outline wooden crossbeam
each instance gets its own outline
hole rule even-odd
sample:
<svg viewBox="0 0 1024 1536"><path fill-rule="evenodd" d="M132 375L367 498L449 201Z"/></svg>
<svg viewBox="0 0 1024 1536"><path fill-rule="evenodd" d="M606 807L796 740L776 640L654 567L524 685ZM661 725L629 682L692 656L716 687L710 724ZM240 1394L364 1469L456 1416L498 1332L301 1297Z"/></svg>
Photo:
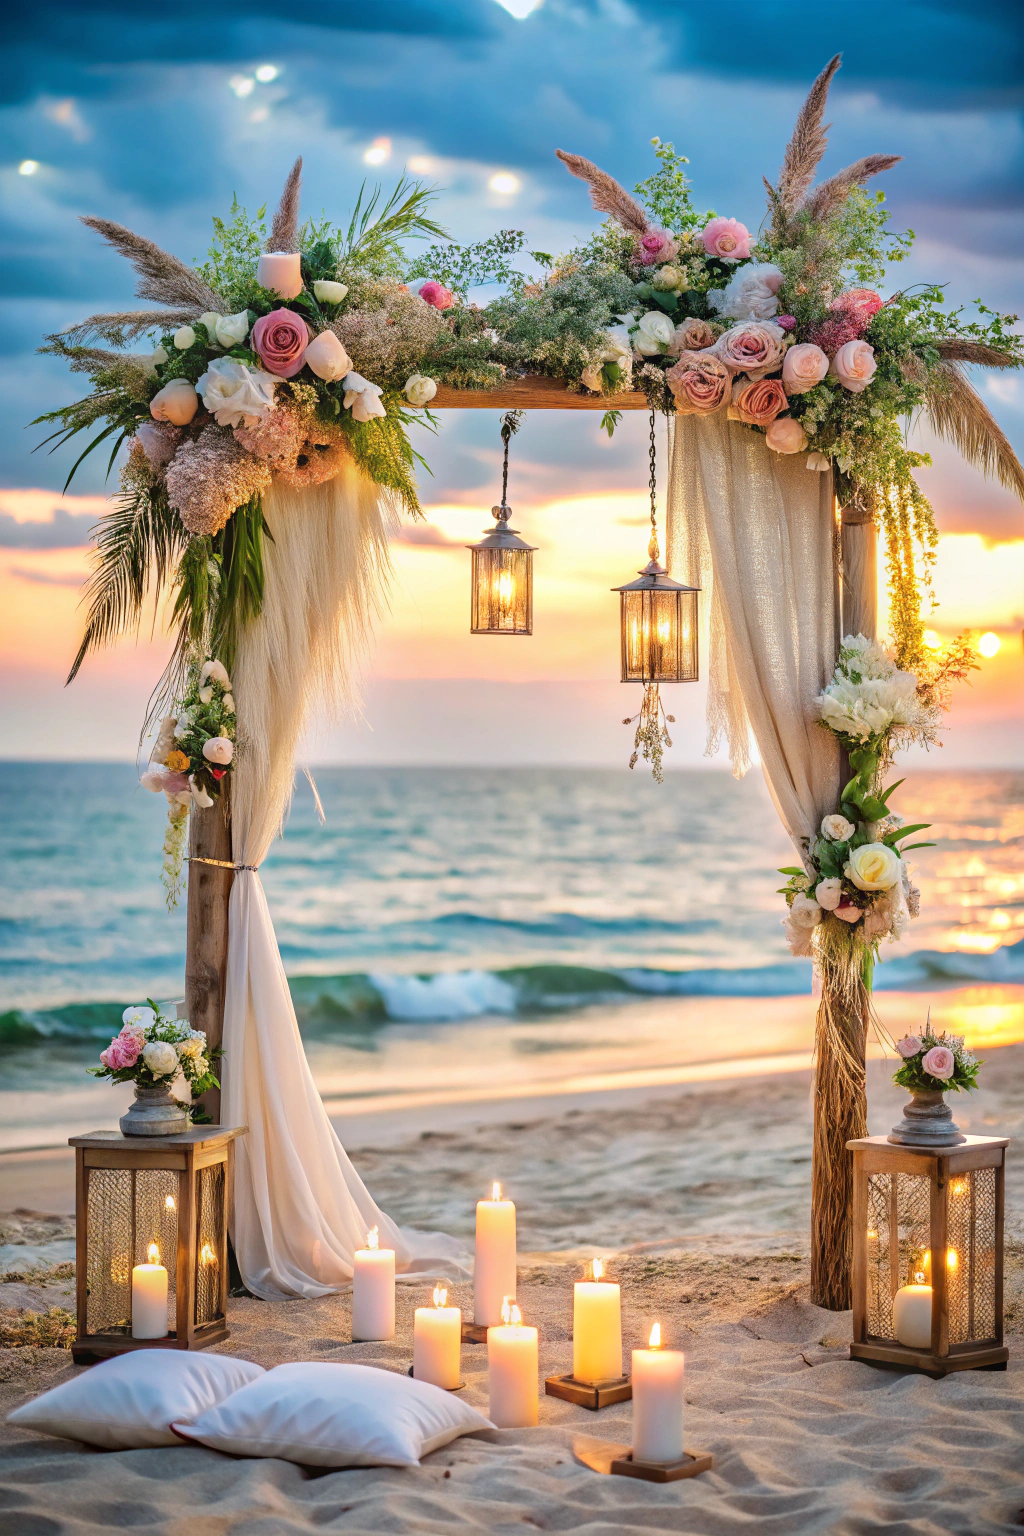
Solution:
<svg viewBox="0 0 1024 1536"><path fill-rule="evenodd" d="M445 409L551 409L592 411L627 410L649 410L646 396L637 390L601 396L588 391L571 392L561 380L552 377L528 375L520 379L503 381L501 385L491 389L458 389L440 385L429 406L430 410Z"/></svg>

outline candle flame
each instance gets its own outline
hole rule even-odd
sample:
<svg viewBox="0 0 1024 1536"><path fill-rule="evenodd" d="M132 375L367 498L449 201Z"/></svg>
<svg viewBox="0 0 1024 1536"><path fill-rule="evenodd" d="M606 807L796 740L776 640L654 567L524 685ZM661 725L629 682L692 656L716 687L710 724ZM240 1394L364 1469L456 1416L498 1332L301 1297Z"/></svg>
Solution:
<svg viewBox="0 0 1024 1536"><path fill-rule="evenodd" d="M503 1323L507 1325L519 1326L522 1322L521 1312L514 1298L506 1296L503 1300L501 1314Z"/></svg>
<svg viewBox="0 0 1024 1536"><path fill-rule="evenodd" d="M950 1191L952 1195L959 1197L966 1195L969 1189L969 1182L967 1178L958 1178L952 1180L950 1186Z"/></svg>
<svg viewBox="0 0 1024 1536"><path fill-rule="evenodd" d="M217 1262L217 1258L213 1246L208 1242L204 1242L200 1252L200 1262L206 1266L214 1266Z"/></svg>
<svg viewBox="0 0 1024 1536"><path fill-rule="evenodd" d="M492 1185L492 1193L491 1197L492 1201L502 1201L502 1191L500 1182L495 1181Z"/></svg>
<svg viewBox="0 0 1024 1536"><path fill-rule="evenodd" d="M595 1258L592 1262L591 1267L593 1280L597 1281L603 1278L604 1271L603 1261L599 1258Z"/></svg>
<svg viewBox="0 0 1024 1536"><path fill-rule="evenodd" d="M148 1245L147 1254L147 1259L150 1264L159 1264L160 1260L160 1251L156 1242L152 1242Z"/></svg>
<svg viewBox="0 0 1024 1536"><path fill-rule="evenodd" d="M367 1233L366 1240L366 1247L370 1250L377 1250L379 1246L379 1229L376 1225Z"/></svg>
<svg viewBox="0 0 1024 1536"><path fill-rule="evenodd" d="M947 1270L954 1271L958 1268L959 1258L957 1251L951 1247L947 1249Z"/></svg>
<svg viewBox="0 0 1024 1536"><path fill-rule="evenodd" d="M433 1293L433 1303L436 1308L442 1308L446 1306L447 1298L447 1288L438 1285L435 1285Z"/></svg>
<svg viewBox="0 0 1024 1536"><path fill-rule="evenodd" d="M649 1348L654 1349L659 1349L662 1345L661 1330L660 1323L655 1322L653 1326L649 1338Z"/></svg>
<svg viewBox="0 0 1024 1536"><path fill-rule="evenodd" d="M165 1208L169 1211L173 1211L176 1209L174 1197L172 1195L168 1195L165 1200Z"/></svg>
<svg viewBox="0 0 1024 1536"><path fill-rule="evenodd" d="M925 1281L925 1275L923 1271L916 1271L914 1274L914 1280L916 1284L922 1285Z"/></svg>

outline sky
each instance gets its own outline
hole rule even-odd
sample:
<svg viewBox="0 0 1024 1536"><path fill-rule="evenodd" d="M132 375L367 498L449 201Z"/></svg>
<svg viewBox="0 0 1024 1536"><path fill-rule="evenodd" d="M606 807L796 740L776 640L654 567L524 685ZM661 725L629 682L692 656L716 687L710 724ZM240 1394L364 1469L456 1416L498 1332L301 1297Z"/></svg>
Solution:
<svg viewBox="0 0 1024 1536"><path fill-rule="evenodd" d="M911 260L893 271L900 285L939 280L952 300L1016 311L1021 304L1022 31L1016 7L978 0L812 4L805 0L730 0L728 7L666 0L376 0L372 6L259 0L240 9L185 0L167 12L126 3L41 0L6 15L0 104L0 675L4 757L129 758L168 643L158 628L92 659L69 690L62 683L77 643L89 531L105 504L100 454L62 498L71 453L34 451L43 433L31 419L75 397L76 382L58 361L35 353L42 336L94 312L131 306L131 269L77 221L86 212L121 221L189 261L205 253L213 213L275 201L291 161L304 155L304 211L344 216L364 179L392 184L404 167L438 188L435 215L462 242L508 227L525 229L531 248L564 251L594 228L585 191L553 157L556 146L589 156L629 187L654 169L650 140L656 133L689 156L695 203L758 225L763 213L762 173L773 176L808 84L835 51L844 57L830 100L831 135L823 175L871 151L905 157L882 181L895 225L917 232ZM629 414L611 442L599 430L597 413L530 413L513 445L510 496L519 526L537 546L533 638L470 637L467 544L483 530L500 484L498 412L445 413L440 436L416 442L433 472L420 478L426 525L405 528L393 547L392 605L365 671L362 710L307 743L311 759L341 762L625 763L637 691L618 684L617 602L609 591L644 561L646 417ZM1017 766L1024 762L1024 509L916 427L913 442L936 457L921 477L941 527L933 629L944 638L965 627L996 634L1001 647L957 698L942 763ZM702 762L704 688L699 684L672 689L676 766ZM1019 452L1024 451L1024 381L978 372L977 387Z"/></svg>

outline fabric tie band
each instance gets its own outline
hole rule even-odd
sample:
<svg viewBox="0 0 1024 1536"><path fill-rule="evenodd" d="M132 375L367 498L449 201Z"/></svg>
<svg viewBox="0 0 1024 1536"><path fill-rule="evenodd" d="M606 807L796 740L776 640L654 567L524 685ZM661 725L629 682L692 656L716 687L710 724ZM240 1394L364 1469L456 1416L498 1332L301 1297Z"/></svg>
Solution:
<svg viewBox="0 0 1024 1536"><path fill-rule="evenodd" d="M186 862L195 862L216 867L238 871L256 872L259 866L247 864L236 864L230 861L225 861L199 856L186 856Z"/></svg>

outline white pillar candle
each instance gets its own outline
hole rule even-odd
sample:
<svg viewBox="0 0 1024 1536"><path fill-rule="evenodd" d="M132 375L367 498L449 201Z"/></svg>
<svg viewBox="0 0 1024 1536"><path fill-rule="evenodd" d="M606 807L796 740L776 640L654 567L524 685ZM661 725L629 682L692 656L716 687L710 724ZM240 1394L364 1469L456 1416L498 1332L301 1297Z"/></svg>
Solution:
<svg viewBox="0 0 1024 1536"><path fill-rule="evenodd" d="M352 1341L378 1341L393 1339L395 1330L395 1250L378 1248L378 1228L374 1227L367 1235L367 1247L354 1253L352 1317Z"/></svg>
<svg viewBox="0 0 1024 1536"><path fill-rule="evenodd" d="M632 1350L633 1459L640 1462L667 1463L679 1461L683 1455L683 1388L684 1356L682 1352L661 1349L660 1325L655 1324L650 1337L650 1348Z"/></svg>
<svg viewBox="0 0 1024 1536"><path fill-rule="evenodd" d="M601 1259L595 1259L592 1266L593 1280L576 1282L574 1290L573 1355L573 1377L578 1381L592 1383L622 1378L621 1306L619 1284L602 1280L603 1266Z"/></svg>
<svg viewBox="0 0 1024 1536"><path fill-rule="evenodd" d="M516 1295L516 1213L514 1203L502 1198L500 1184L494 1183L491 1199L477 1202L474 1280L474 1320L480 1326L493 1326L501 1322L504 1302Z"/></svg>
<svg viewBox="0 0 1024 1536"><path fill-rule="evenodd" d="M136 1339L154 1339L166 1337L168 1333L168 1271L159 1261L159 1250L157 1244L151 1243L148 1248L148 1263L137 1265L132 1269L132 1337Z"/></svg>
<svg viewBox="0 0 1024 1536"><path fill-rule="evenodd" d="M301 273L301 253L268 252L260 255L257 267L257 282L263 287L285 299L295 298L302 292L303 284Z"/></svg>
<svg viewBox="0 0 1024 1536"><path fill-rule="evenodd" d="M933 1290L929 1284L916 1283L902 1286L893 1297L893 1325L897 1341L906 1346L919 1349L930 1349L932 1336L932 1312Z"/></svg>
<svg viewBox="0 0 1024 1536"><path fill-rule="evenodd" d="M499 1428L516 1428L536 1425L538 1421L538 1329L522 1324L520 1311L517 1305L506 1302L504 1325L489 1327L487 1333L489 1380L489 1418Z"/></svg>
<svg viewBox="0 0 1024 1536"><path fill-rule="evenodd" d="M459 1308L446 1306L447 1290L440 1286L435 1286L432 1307L416 1308L414 1315L414 1349L413 1376L447 1390L455 1390L460 1385L461 1369L461 1312Z"/></svg>

